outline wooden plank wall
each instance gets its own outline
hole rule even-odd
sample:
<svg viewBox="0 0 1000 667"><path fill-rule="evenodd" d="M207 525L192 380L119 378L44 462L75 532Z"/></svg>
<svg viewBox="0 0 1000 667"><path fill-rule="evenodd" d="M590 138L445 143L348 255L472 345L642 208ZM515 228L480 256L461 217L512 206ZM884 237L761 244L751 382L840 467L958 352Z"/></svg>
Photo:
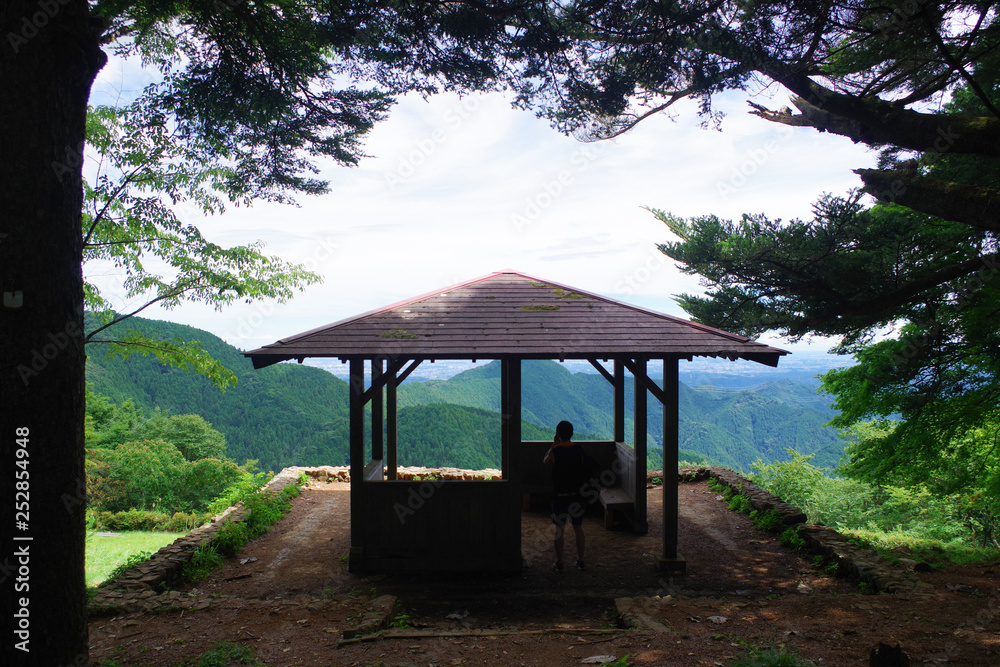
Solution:
<svg viewBox="0 0 1000 667"><path fill-rule="evenodd" d="M365 483L362 534L362 552L359 565L365 571L392 571L405 570L438 571L475 570L513 571L521 568L519 496L515 494L516 485L504 480L480 481L435 480L431 481L391 481Z"/></svg>
<svg viewBox="0 0 1000 667"><path fill-rule="evenodd" d="M543 464L543 459L552 442L548 441L523 441L514 453L522 492L539 494L552 492L552 477L551 466ZM584 448L585 453L596 461L600 471L611 470L615 455L615 443L608 441L578 441Z"/></svg>

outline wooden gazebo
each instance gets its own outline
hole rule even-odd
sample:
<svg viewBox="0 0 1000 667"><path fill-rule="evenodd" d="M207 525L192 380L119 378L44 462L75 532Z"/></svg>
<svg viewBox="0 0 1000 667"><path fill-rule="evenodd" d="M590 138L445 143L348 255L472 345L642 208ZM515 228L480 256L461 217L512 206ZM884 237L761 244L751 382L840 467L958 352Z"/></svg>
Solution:
<svg viewBox="0 0 1000 667"><path fill-rule="evenodd" d="M637 533L647 530L646 496L647 391L663 404L663 543L658 562L661 569L684 572L685 562L677 550L678 502L676 470L678 446L678 360L702 356L747 359L775 367L785 352L736 335L514 271L495 273L293 336L247 353L256 368L308 357L334 357L350 363L351 570L358 571L433 570L440 571L475 570L507 571L521 568L521 510L524 493L543 490L547 475L540 462L549 443L521 441L521 361L525 359L588 359L613 387L614 441L583 443L606 470L600 476L602 501L608 512L620 512ZM493 359L501 361L501 479L485 481L404 481L396 478L396 388L420 363L437 359ZM634 431L631 446L625 443L625 370L634 376ZM663 388L647 376L647 364L654 360L663 360ZM366 453L365 407L371 405L371 453ZM366 382L365 363L370 367L371 382ZM610 372L601 362L612 360Z"/></svg>

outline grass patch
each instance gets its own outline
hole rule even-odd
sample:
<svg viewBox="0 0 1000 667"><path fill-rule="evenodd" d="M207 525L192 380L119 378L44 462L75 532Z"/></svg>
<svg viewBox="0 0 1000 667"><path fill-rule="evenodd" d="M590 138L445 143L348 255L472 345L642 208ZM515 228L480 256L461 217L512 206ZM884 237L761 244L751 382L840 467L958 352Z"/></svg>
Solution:
<svg viewBox="0 0 1000 667"><path fill-rule="evenodd" d="M805 548L806 544L805 540L799 534L799 525L794 526L790 526L783 531L779 536L779 541L784 545L794 550L802 550Z"/></svg>
<svg viewBox="0 0 1000 667"><path fill-rule="evenodd" d="M995 549L973 545L967 539L957 538L947 541L934 540L907 533L902 530L888 531L861 529L839 528L840 532L862 547L874 550L886 558L894 559L899 557L901 551L912 558L932 564L948 563L961 565L996 562L1000 559L1000 553Z"/></svg>
<svg viewBox="0 0 1000 667"><path fill-rule="evenodd" d="M182 575L185 580L194 583L202 580L208 576L217 568L222 565L223 559L219 554L213 545L207 545L203 544L196 549L191 558L184 566L182 571Z"/></svg>
<svg viewBox="0 0 1000 667"><path fill-rule="evenodd" d="M197 663L198 667L229 667L233 665L248 665L266 667L266 665L253 657L256 649L252 647L239 645L227 642L219 642L214 649L202 655Z"/></svg>
<svg viewBox="0 0 1000 667"><path fill-rule="evenodd" d="M130 557L143 552L154 553L161 547L171 543L185 533L152 532L146 531L128 531L116 536L103 537L93 533L88 534L86 540L86 553L85 574L87 586L96 586L108 579L114 570L129 561Z"/></svg>
<svg viewBox="0 0 1000 667"><path fill-rule="evenodd" d="M389 627L394 628L408 628L412 627L412 619L408 614L402 613L395 616L395 618L389 622Z"/></svg>
<svg viewBox="0 0 1000 667"><path fill-rule="evenodd" d="M815 663L805 659L785 648L769 648L765 649L752 649L731 663L730 667L815 667Z"/></svg>

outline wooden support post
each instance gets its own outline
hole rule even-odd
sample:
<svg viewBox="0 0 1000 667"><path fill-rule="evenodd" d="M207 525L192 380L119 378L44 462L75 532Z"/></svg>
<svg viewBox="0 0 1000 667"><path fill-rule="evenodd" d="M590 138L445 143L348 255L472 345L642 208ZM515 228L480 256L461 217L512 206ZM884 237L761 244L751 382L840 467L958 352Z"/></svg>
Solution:
<svg viewBox="0 0 1000 667"><path fill-rule="evenodd" d="M349 362L349 442L351 487L350 491L351 501L351 550L349 560L349 570L358 572L363 566L363 507L365 436L364 411L364 359L351 358Z"/></svg>
<svg viewBox="0 0 1000 667"><path fill-rule="evenodd" d="M642 382L646 374L647 359L640 357L635 359L634 364L636 371L634 386L634 414L633 421L634 425L633 446L635 458L634 474L635 504L632 530L640 534L648 533L646 474L647 462L647 391Z"/></svg>
<svg viewBox="0 0 1000 667"><path fill-rule="evenodd" d="M397 387L398 375L392 367L386 386L386 454L387 480L397 480L397 446L398 442L397 413Z"/></svg>
<svg viewBox="0 0 1000 667"><path fill-rule="evenodd" d="M501 444L502 476L503 480L517 479L516 472L512 469L517 458L514 452L515 448L519 448L521 444L521 360L514 358L506 358L501 361L501 403L502 425L502 440Z"/></svg>
<svg viewBox="0 0 1000 667"><path fill-rule="evenodd" d="M373 394L371 400L371 424L372 460L384 461L384 439L385 415L382 389L378 388ZM380 387L385 361L381 358L376 358L371 360L372 388Z"/></svg>
<svg viewBox="0 0 1000 667"><path fill-rule="evenodd" d="M661 570L682 574L686 572L686 562L678 552L678 525L679 521L678 484L679 426L679 391L678 358L668 358L663 360L663 392L664 396L663 411L663 499L662 503L663 519L663 548L657 564Z"/></svg>
<svg viewBox="0 0 1000 667"><path fill-rule="evenodd" d="M613 401L614 423L614 438L615 442L625 442L625 384L624 365L620 359L616 358L613 363L614 375L614 394Z"/></svg>
<svg viewBox="0 0 1000 667"><path fill-rule="evenodd" d="M507 478L509 467L509 461L511 456L510 441L510 422L509 418L510 412L508 387L510 382L509 373L509 361L506 359L500 359L500 371L501 385L500 390L501 434L501 470L503 479Z"/></svg>

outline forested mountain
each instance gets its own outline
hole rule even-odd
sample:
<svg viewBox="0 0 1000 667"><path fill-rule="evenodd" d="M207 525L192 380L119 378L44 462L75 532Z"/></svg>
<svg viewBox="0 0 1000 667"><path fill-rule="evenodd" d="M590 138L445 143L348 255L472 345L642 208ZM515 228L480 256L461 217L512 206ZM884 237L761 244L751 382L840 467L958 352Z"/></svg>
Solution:
<svg viewBox="0 0 1000 667"><path fill-rule="evenodd" d="M402 466L446 466L471 469L500 468L500 452L501 418L499 412L444 403L400 408L398 415L398 463ZM555 429L542 427L522 421L522 437L527 440L552 440Z"/></svg>
<svg viewBox="0 0 1000 667"><path fill-rule="evenodd" d="M199 414L226 436L228 457L242 463L246 459L258 459L260 469L276 471L290 465L348 465L348 384L326 371L298 364L279 364L255 371L239 350L206 331L183 325L134 317L110 330L130 328L156 338L198 340L202 347L238 376L238 384L222 392L203 376L164 366L151 357L133 354L127 360L117 356L108 358L100 346L88 346L87 379L93 390L117 403L130 399L148 415L157 407L172 414ZM477 468L499 467L500 414L456 405L435 405L399 409L399 464ZM550 439L555 431L524 422L521 429L527 439Z"/></svg>
<svg viewBox="0 0 1000 667"><path fill-rule="evenodd" d="M832 467L839 461L844 445L833 430L823 426L836 414L812 386L784 379L748 390L727 390L707 385L693 388L681 383L679 396L681 457L690 461L698 461L698 455L737 469L746 469L758 458L768 461L788 458L786 449L791 447L804 454L816 454L814 461L819 466ZM586 373L571 373L553 361L528 360L523 363L523 418L551 428L563 418L573 422L577 431L603 439L613 438L612 387L601 375ZM499 363L493 363L460 373L449 379L407 384L399 389L399 405L451 403L489 410L499 410ZM662 406L651 396L648 401L648 431L651 465L658 466L662 441ZM626 438L631 440L634 384L631 377L626 377Z"/></svg>
<svg viewBox="0 0 1000 667"><path fill-rule="evenodd" d="M130 398L149 415L157 407L172 414L198 413L226 436L228 456L236 460L259 459L261 469L277 470L288 465L345 465L348 461L348 385L327 371L303 365L280 364L256 371L237 349L211 334L188 326L133 317L124 326L158 338L195 340L239 377L236 386L222 392L201 375L163 366L151 357L107 358L99 346L90 346L87 373L93 390L119 403ZM828 467L837 464L844 447L832 429L822 427L834 414L812 387L785 379L749 390L731 391L708 386L693 388L680 384L681 460L716 462L743 470L759 457L766 461L788 458L785 448L792 447L804 454L816 453L815 464ZM399 389L399 465L449 466L476 468L499 467L499 364L495 363L465 371L447 380L407 383ZM599 374L571 373L553 361L525 361L523 369L523 438L549 439L558 420L571 420L580 435L611 439L613 431L611 385ZM649 403L649 466L660 466L662 409L652 397ZM627 439L631 435L632 382L627 379Z"/></svg>
<svg viewBox="0 0 1000 667"><path fill-rule="evenodd" d="M238 376L237 385L222 392L203 376L162 365L153 358L134 354L127 359L116 356L108 359L100 346L88 346L87 379L94 391L120 403L130 397L136 405L148 413L157 407L174 414L192 413L201 415L226 436L229 457L240 462L248 458L260 460L260 468L278 470L288 465L341 464L346 463L347 413L347 384L324 371L303 366L282 364L255 371L238 349L209 333L192 327L134 317L110 330L131 328L156 338L199 340L202 347Z"/></svg>

